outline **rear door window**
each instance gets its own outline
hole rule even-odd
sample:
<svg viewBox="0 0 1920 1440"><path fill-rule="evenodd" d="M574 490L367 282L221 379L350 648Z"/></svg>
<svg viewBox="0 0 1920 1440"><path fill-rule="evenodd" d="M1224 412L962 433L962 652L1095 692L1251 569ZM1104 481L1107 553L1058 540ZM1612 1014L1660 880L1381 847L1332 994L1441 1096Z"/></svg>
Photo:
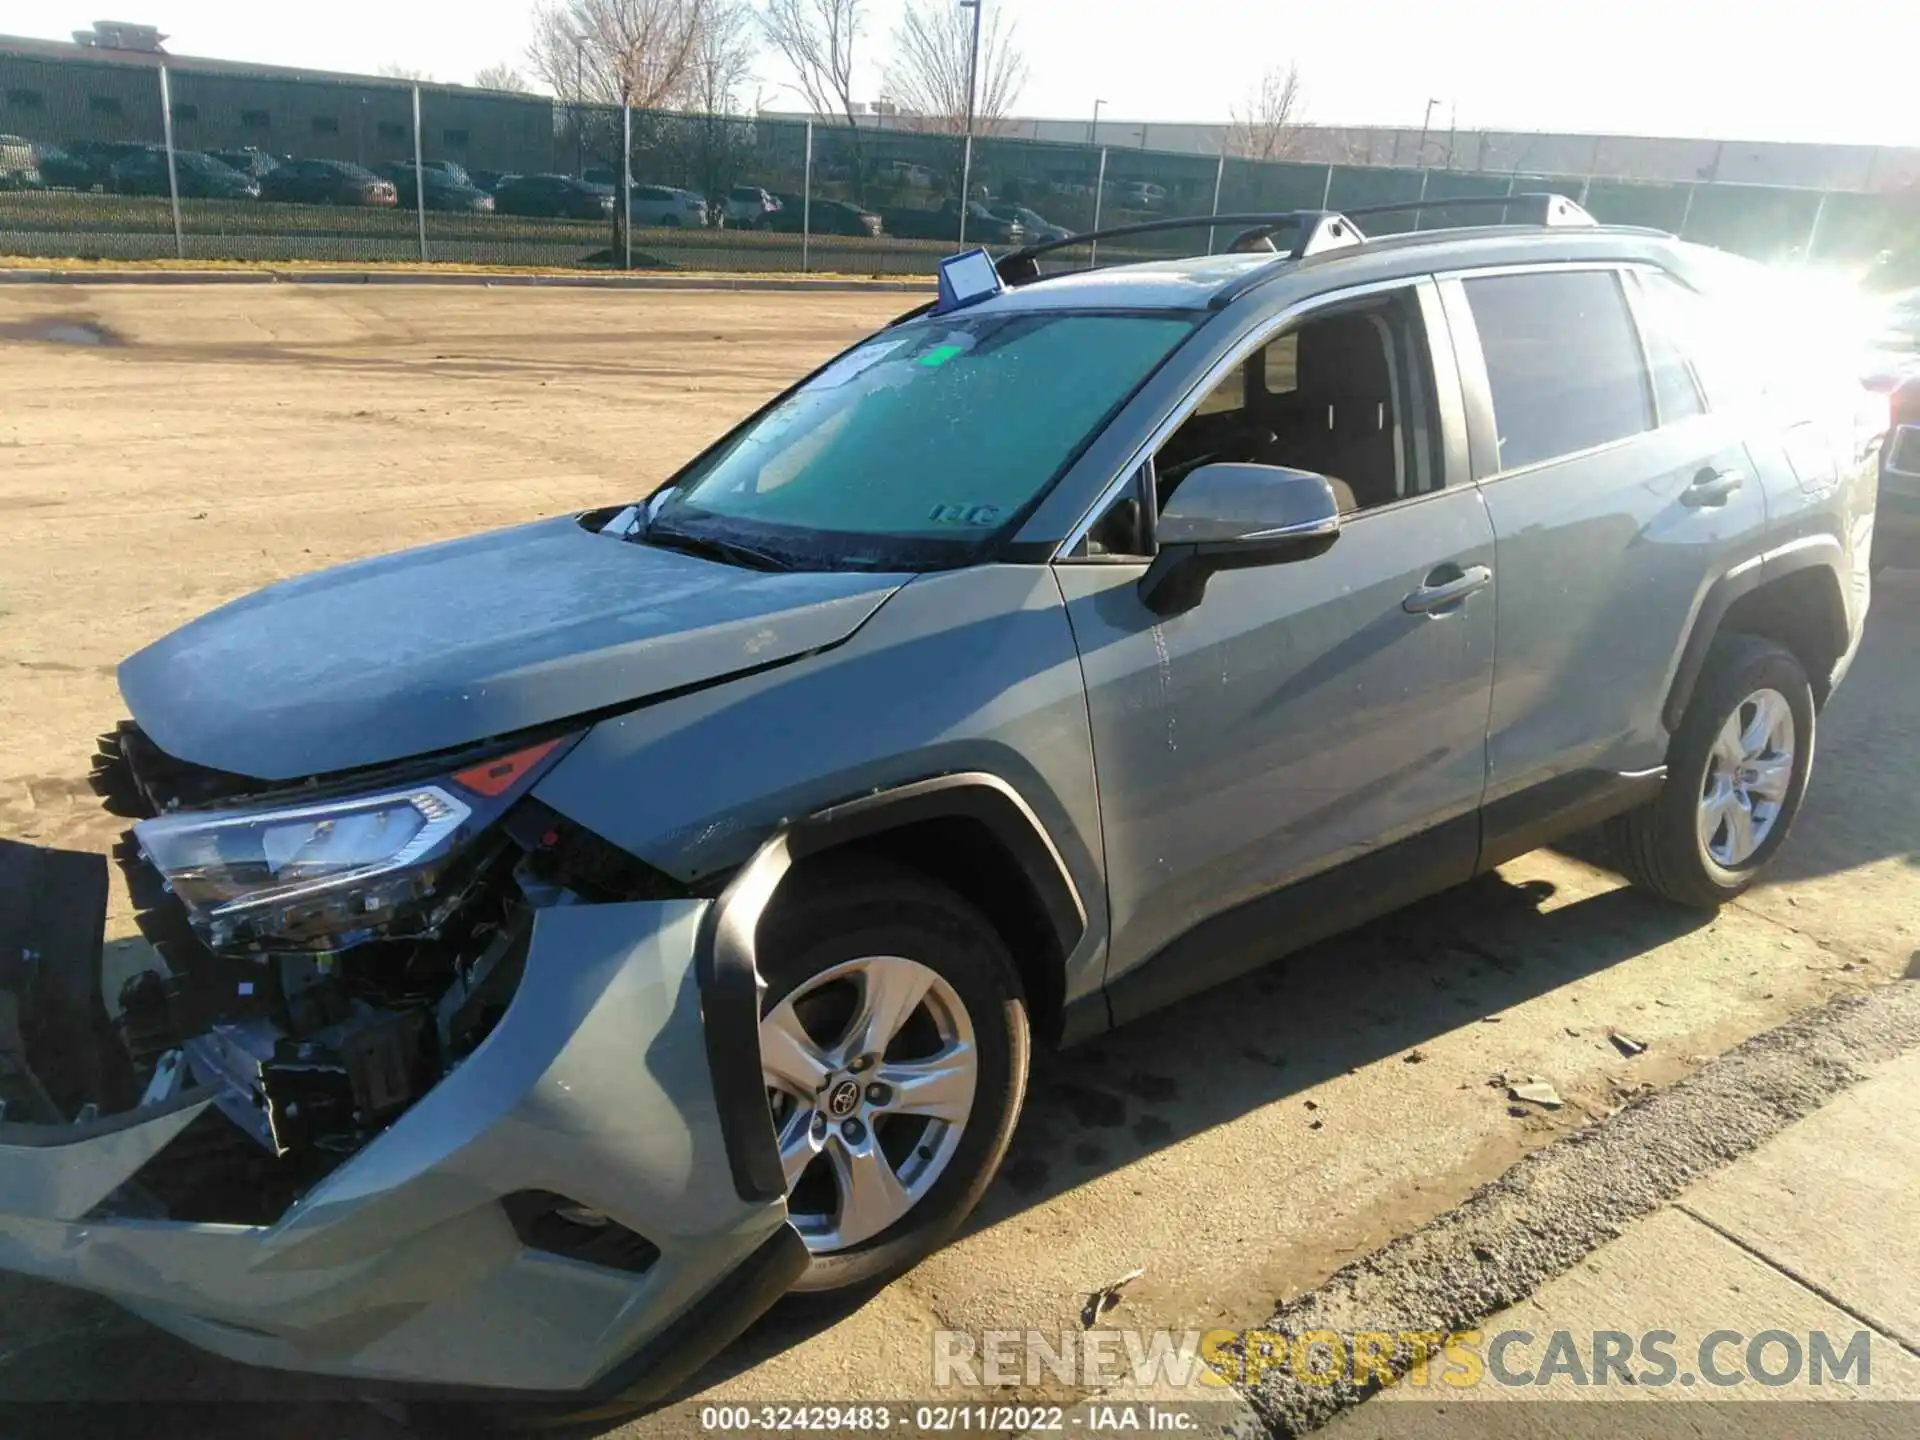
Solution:
<svg viewBox="0 0 1920 1440"><path fill-rule="evenodd" d="M1464 285L1483 349L1499 443L1499 470L1505 471L1584 451L1651 429L1654 415L1639 342L1617 274L1611 270L1566 270L1466 278Z"/></svg>
<svg viewBox="0 0 1920 1440"><path fill-rule="evenodd" d="M1646 271L1638 273L1640 326L1646 346L1661 425L1670 425L1705 412L1705 407L1691 360L1700 350L1699 296L1662 271Z"/></svg>

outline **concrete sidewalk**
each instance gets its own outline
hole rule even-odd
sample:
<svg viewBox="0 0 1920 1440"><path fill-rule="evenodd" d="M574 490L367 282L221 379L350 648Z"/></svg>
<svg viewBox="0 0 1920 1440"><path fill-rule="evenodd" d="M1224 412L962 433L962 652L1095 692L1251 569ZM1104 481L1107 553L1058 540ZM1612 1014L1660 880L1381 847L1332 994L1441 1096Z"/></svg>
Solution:
<svg viewBox="0 0 1920 1440"><path fill-rule="evenodd" d="M1488 1372L1474 1384L1448 1383L1437 1362L1423 1387L1411 1375L1323 1431L1342 1440L1413 1432L1389 1408L1482 1400L1660 1399L1920 1401L1920 1051L1911 1051L1643 1219L1523 1302L1486 1319L1478 1349ZM1637 1383L1601 1382L1595 1373L1596 1334L1627 1336L1635 1348L1624 1367ZM1649 1331L1666 1331L1676 1371L1662 1383L1646 1383L1655 1371L1638 1350ZM1829 1365L1818 1381L1811 1361L1817 1336L1835 1353L1864 1363ZM1558 1405L1539 1434L1567 1434L1570 1417ZM1501 1434L1532 1434L1532 1426L1500 1424ZM1726 1332L1705 1356L1702 1347L1718 1332ZM1907 1422L1920 1413L1900 1407Z"/></svg>

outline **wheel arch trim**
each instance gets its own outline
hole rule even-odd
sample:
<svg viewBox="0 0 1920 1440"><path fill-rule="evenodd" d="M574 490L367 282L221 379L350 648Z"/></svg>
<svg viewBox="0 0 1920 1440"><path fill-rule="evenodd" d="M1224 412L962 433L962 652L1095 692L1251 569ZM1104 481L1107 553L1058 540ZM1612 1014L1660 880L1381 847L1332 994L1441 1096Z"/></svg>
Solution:
<svg viewBox="0 0 1920 1440"><path fill-rule="evenodd" d="M982 823L1020 867L1035 891L1063 956L1070 955L1088 928L1088 911L1065 863L1038 816L1009 783L987 772L957 772L920 779L837 802L788 825L767 840L735 874L701 919L695 957L706 1048L735 1191L746 1201L766 1201L784 1196L786 1187L758 1060L760 1011L766 985L757 965L754 939L761 918L793 866L808 857L920 821L960 818Z"/></svg>
<svg viewBox="0 0 1920 1440"><path fill-rule="evenodd" d="M1669 734L1676 732L1725 619L1737 601L1791 575L1808 571L1825 570L1830 578L1839 607L1841 633L1836 638L1836 655L1847 650L1845 591L1841 581L1845 551L1837 536L1823 533L1800 537L1734 565L1708 587L1686 638L1660 717ZM1827 677L1814 677L1816 685Z"/></svg>

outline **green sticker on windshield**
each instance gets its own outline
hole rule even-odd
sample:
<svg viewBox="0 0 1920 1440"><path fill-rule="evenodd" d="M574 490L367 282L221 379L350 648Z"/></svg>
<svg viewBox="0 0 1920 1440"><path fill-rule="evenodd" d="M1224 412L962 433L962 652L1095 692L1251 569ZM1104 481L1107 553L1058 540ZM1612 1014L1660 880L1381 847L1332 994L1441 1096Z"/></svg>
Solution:
<svg viewBox="0 0 1920 1440"><path fill-rule="evenodd" d="M963 352L964 346L957 344L944 344L933 348L921 356L916 363L926 368L936 368Z"/></svg>

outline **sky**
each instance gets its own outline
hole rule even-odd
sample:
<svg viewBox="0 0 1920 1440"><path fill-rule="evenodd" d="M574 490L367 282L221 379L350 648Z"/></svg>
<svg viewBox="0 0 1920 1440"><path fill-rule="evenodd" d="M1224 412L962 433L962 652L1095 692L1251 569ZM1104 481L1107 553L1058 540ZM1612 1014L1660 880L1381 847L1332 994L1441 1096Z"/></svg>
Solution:
<svg viewBox="0 0 1920 1440"><path fill-rule="evenodd" d="M1223 121L1269 66L1298 62L1307 88L1307 120L1327 123L1419 126L1432 99L1436 127L1687 135L1715 138L1920 145L1920 0L1461 0L1332 0L1279 4L1261 0L986 0L1009 7L1031 74L1015 113L1049 118L1089 116L1100 99L1102 120ZM389 62L462 83L489 62L524 64L532 0L331 0L312 6L279 0L0 0L0 32L63 39L111 4L119 19L159 25L173 53L363 73ZM855 98L879 98L887 41L905 0L866 0ZM777 61L763 55L755 77L766 109L800 108Z"/></svg>

